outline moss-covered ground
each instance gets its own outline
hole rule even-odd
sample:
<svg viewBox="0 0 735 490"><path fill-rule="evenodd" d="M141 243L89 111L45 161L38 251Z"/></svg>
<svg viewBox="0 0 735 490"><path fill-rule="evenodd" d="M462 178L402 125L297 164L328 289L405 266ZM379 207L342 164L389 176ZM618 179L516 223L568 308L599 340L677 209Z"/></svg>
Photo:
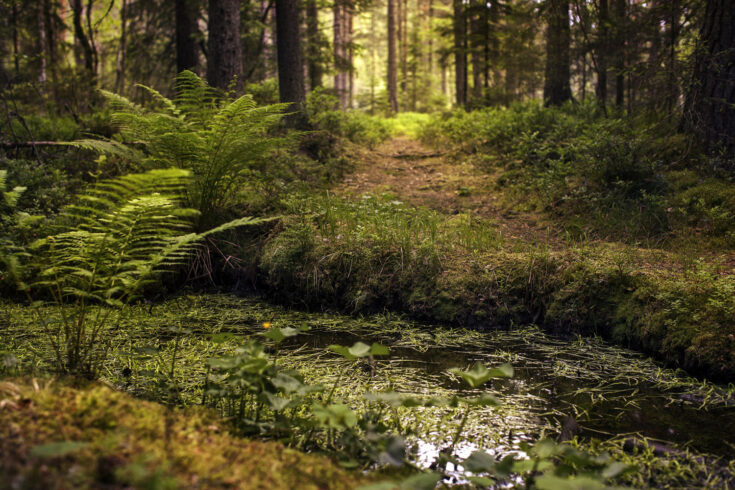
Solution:
<svg viewBox="0 0 735 490"><path fill-rule="evenodd" d="M226 423L213 412L195 408L179 409L139 400L99 383L81 385L70 381L9 378L0 383L0 487L18 489L121 488L140 488L161 489L172 488L305 489L354 488L366 480L363 476L346 472L325 456L310 455L285 447L279 443L248 440L228 435Z"/></svg>

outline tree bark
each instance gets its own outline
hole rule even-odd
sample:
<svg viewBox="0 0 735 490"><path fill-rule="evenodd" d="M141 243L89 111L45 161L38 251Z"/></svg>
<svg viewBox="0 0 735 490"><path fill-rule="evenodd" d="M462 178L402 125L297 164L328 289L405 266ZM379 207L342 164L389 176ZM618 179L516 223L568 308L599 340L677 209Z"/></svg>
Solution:
<svg viewBox="0 0 735 490"><path fill-rule="evenodd" d="M352 109L354 98L354 50L353 46L354 26L354 17L351 9L346 9L346 31L347 53L348 76L347 99L347 107Z"/></svg>
<svg viewBox="0 0 735 490"><path fill-rule="evenodd" d="M125 83L125 71L127 52L127 41L126 37L127 31L127 0L122 0L120 10L121 31L116 60L116 89L118 93L123 94Z"/></svg>
<svg viewBox="0 0 735 490"><path fill-rule="evenodd" d="M455 65L455 78L456 104L460 107L466 106L467 100L467 63L466 36L467 32L465 11L462 0L453 0L453 21L454 43Z"/></svg>
<svg viewBox="0 0 735 490"><path fill-rule="evenodd" d="M548 25L546 35L546 61L544 95L545 105L559 106L572 98L570 79L570 34L569 11L569 0L548 0Z"/></svg>
<svg viewBox="0 0 735 490"><path fill-rule="evenodd" d="M615 45L614 49L615 63L615 104L618 109L624 108L625 86L626 35L627 28L626 0L614 0L615 30Z"/></svg>
<svg viewBox="0 0 735 490"><path fill-rule="evenodd" d="M400 5L402 3L402 13L401 18L402 28L400 29L401 35L400 53L401 59L401 80L400 84L401 92L401 105L404 111L408 106L408 0L398 0Z"/></svg>
<svg viewBox="0 0 735 490"><path fill-rule="evenodd" d="M233 81L235 90L242 89L242 48L240 35L241 15L239 0L209 0L209 23L208 27L209 35L208 41L207 78L210 85L223 90L229 89Z"/></svg>
<svg viewBox="0 0 735 490"><path fill-rule="evenodd" d="M397 63L396 34L396 13L395 4L396 0L387 0L387 19L388 41L388 56L387 79L387 84L389 104L392 112L395 113L399 111L397 92L398 92L397 83Z"/></svg>
<svg viewBox="0 0 735 490"><path fill-rule="evenodd" d="M309 80L309 86L311 90L315 89L322 86L323 72L323 68L320 60L321 56L318 11L316 0L307 0L306 7L306 20L307 40L308 44L307 49L307 69Z"/></svg>
<svg viewBox="0 0 735 490"><path fill-rule="evenodd" d="M175 0L175 35L177 72L188 70L196 71L198 66L198 49L196 37L198 30L197 22L199 15L197 8L193 0Z"/></svg>
<svg viewBox="0 0 735 490"><path fill-rule="evenodd" d="M597 55L597 80L596 93L598 102L603 109L607 107L607 87L608 81L607 72L608 70L607 57L609 46L609 8L608 0L599 0L598 24Z"/></svg>
<svg viewBox="0 0 735 490"><path fill-rule="evenodd" d="M731 0L707 0L703 24L700 30L700 45L697 49L692 83L686 100L683 123L685 129L701 136L710 151L723 150L728 157L735 158L735 3ZM731 160L728 168L735 172L735 161Z"/></svg>
<svg viewBox="0 0 735 490"><path fill-rule="evenodd" d="M71 6L72 8L72 19L74 28L75 44L75 57L78 63L82 62L91 82L94 83L96 79L96 69L94 61L94 49L90 38L84 29L83 24L84 6L82 0L72 0Z"/></svg>
<svg viewBox="0 0 735 490"><path fill-rule="evenodd" d="M333 43L335 70L334 81L334 88L339 101L340 109L345 109L346 103L346 82L344 70L345 58L345 25L344 12L345 8L341 0L335 0L333 7Z"/></svg>
<svg viewBox="0 0 735 490"><path fill-rule="evenodd" d="M305 99L304 74L301 52L299 6L299 0L276 0L276 34L278 71L280 102L291 103L289 111L293 113L286 118L287 125L291 127L304 127L306 123L303 111L303 106Z"/></svg>
<svg viewBox="0 0 735 490"><path fill-rule="evenodd" d="M484 4L476 0L472 0L470 14L470 25L472 76L473 83L472 86L472 97L478 99L482 97L482 75L484 71L482 62L483 56L483 37L481 23L480 8L485 9Z"/></svg>

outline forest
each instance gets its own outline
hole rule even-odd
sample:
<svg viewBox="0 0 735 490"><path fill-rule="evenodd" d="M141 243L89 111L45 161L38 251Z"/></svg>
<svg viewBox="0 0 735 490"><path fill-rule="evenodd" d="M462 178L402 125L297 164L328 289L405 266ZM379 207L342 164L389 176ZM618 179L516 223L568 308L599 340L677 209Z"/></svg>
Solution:
<svg viewBox="0 0 735 490"><path fill-rule="evenodd" d="M570 490L617 488L735 488L735 1L717 0L1 0L0 16L0 489L298 489L431 490L436 488Z"/></svg>

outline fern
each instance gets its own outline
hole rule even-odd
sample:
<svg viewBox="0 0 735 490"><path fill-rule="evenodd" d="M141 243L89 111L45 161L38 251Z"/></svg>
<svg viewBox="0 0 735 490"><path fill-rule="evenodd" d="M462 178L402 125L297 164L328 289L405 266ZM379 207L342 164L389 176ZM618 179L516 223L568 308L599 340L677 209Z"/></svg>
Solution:
<svg viewBox="0 0 735 490"><path fill-rule="evenodd" d="M55 324L39 318L45 327L56 353L58 367L65 372L95 376L109 346L101 340L103 330L119 326L124 316L126 304L141 298L147 287L157 281L161 273L183 265L199 242L209 235L239 226L261 222L262 219L242 218L203 233L187 233L198 214L196 210L182 207L182 197L189 184L190 172L182 169L159 169L140 174L129 175L97 184L78 199L77 203L64 210L58 222L58 232L30 245L37 258L38 275L32 286L50 296L59 308L58 320Z"/></svg>
<svg viewBox="0 0 735 490"><path fill-rule="evenodd" d="M144 87L160 109L149 111L121 96L103 91L103 95L113 110L113 122L120 128L123 143L112 140L78 140L72 145L132 160L149 169L173 167L192 170L192 178L185 194L186 204L200 212L196 225L198 231L205 229L209 224L221 222L237 203L238 194L244 188L257 182L258 175L254 169L272 157L273 152L287 144L290 140L271 136L267 133L281 122L287 103L258 107L251 95L245 95L234 100L221 99L218 93L192 72L184 71L177 77L177 96L171 101L152 89Z"/></svg>

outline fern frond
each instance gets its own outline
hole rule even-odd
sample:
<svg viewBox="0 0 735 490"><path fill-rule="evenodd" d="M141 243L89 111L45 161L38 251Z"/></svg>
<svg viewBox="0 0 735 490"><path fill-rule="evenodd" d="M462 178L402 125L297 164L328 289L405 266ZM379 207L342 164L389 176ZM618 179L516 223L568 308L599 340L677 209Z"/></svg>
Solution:
<svg viewBox="0 0 735 490"><path fill-rule="evenodd" d="M70 146L85 150L90 150L100 154L114 155L132 161L138 161L142 159L143 154L132 146L123 144L113 140L81 139L70 142L61 142L58 144Z"/></svg>

